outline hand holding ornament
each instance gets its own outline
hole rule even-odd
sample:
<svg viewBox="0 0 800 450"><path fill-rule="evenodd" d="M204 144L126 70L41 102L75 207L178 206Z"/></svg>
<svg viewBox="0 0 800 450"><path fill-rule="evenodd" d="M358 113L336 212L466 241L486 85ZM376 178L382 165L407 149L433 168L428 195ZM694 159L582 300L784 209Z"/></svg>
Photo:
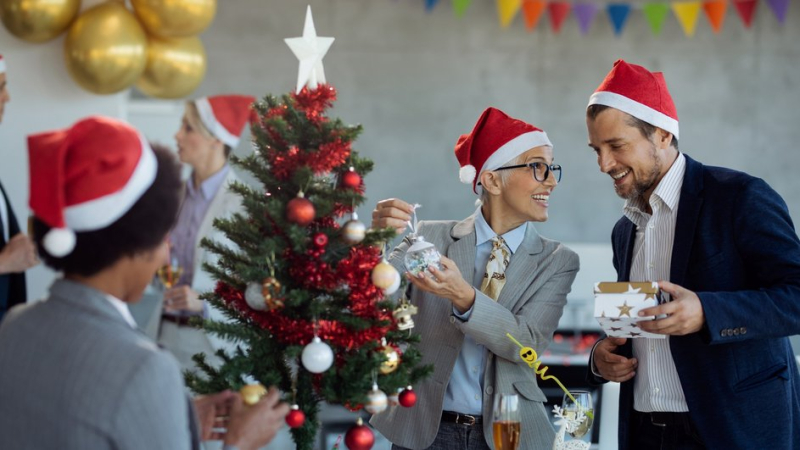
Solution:
<svg viewBox="0 0 800 450"><path fill-rule="evenodd" d="M384 228L394 228L399 235L404 232L409 221L411 220L414 209L413 205L399 199L392 198L392 199L381 200L376 206L372 213L372 219L371 228L375 229Z"/></svg>
<svg viewBox="0 0 800 450"><path fill-rule="evenodd" d="M454 261L442 255L439 263L443 266L443 270L437 269L435 265L430 265L426 271L421 272L415 276L407 272L406 275L409 281L415 286L425 291L446 299L450 300L455 307L461 312L465 312L471 308L475 300L475 290L463 277Z"/></svg>

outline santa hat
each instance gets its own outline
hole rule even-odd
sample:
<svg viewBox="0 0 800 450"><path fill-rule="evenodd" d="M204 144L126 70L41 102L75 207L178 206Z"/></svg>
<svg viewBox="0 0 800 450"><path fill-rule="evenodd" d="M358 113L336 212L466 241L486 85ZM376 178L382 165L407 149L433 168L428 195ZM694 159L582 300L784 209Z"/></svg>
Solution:
<svg viewBox="0 0 800 450"><path fill-rule="evenodd" d="M1 53L0 55L0 74L5 73L6 71L6 63Z"/></svg>
<svg viewBox="0 0 800 450"><path fill-rule="evenodd" d="M499 168L520 155L533 148L541 146L553 146L545 132L534 126L520 120L512 118L496 108L489 107L482 114L471 133L460 137L455 147L455 154L461 166L459 177L462 183L473 185L473 191L477 194L481 188L477 185L481 173Z"/></svg>
<svg viewBox="0 0 800 450"><path fill-rule="evenodd" d="M652 125L672 133L676 139L679 138L679 126L676 108L668 90L662 72L652 72L641 66L629 64L623 60L617 60L612 69L590 98L589 106L596 104L608 106L617 109Z"/></svg>
<svg viewBox="0 0 800 450"><path fill-rule="evenodd" d="M233 95L218 95L220 96L204 97L194 101L201 120L213 136L232 148L237 146L244 127L251 116L251 105L256 100L253 96Z"/></svg>
<svg viewBox="0 0 800 450"><path fill-rule="evenodd" d="M76 238L75 233L102 229L112 224L129 211L153 183L157 172L157 160L147 141L131 126L117 120L98 116L94 116L79 121L69 128L28 136L30 178L30 207L37 218L52 228L44 237L43 246L50 255L63 258L74 250Z"/></svg>

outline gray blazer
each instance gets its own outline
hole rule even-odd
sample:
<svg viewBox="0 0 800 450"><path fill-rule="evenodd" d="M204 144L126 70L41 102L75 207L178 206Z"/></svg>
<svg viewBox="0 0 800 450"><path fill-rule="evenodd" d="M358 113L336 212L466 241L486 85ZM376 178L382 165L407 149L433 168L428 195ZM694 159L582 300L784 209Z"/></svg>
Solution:
<svg viewBox="0 0 800 450"><path fill-rule="evenodd" d="M62 279L55 282L46 301L17 306L7 314L0 327L0 447L18 450L32 449L99 450L105 449L168 450L199 448L197 426L191 402L187 396L178 365L172 356L129 325L102 293L85 285Z"/></svg>
<svg viewBox="0 0 800 450"><path fill-rule="evenodd" d="M411 287L410 299L419 309L413 331L421 335L420 349L424 364L435 364L435 371L431 378L414 387L419 402L412 408L397 407L372 417L371 422L384 436L397 445L413 449L423 449L431 445L438 431L446 388L466 334L486 347L483 400L483 429L488 445L493 449L492 414L493 393L515 393L520 396L522 425L521 449L551 449L554 438L554 432L542 403L547 399L538 386L534 372L519 356L519 347L507 338L506 333L510 333L524 345L533 347L540 356L549 343L560 317L573 281L579 268L578 255L558 242L541 237L530 222L523 242L510 260L506 273L507 281L497 302L478 291L470 319L464 323L453 315L451 302ZM472 280L476 250L476 235L473 215L462 222L420 222L419 233L436 246L441 253L454 260L466 280ZM403 257L411 241L407 237L391 254L390 261L398 270L403 270Z"/></svg>

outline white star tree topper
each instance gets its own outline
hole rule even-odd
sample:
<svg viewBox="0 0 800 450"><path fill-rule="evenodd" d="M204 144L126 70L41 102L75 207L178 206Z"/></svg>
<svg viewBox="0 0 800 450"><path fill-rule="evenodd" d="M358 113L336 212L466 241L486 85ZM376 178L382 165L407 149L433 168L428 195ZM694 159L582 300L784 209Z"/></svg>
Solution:
<svg viewBox="0 0 800 450"><path fill-rule="evenodd" d="M317 37L313 21L311 9L309 4L307 11L302 37L290 38L286 38L285 41L299 61L299 68L296 92L299 93L306 84L312 90L317 88L318 84L326 82L322 60L335 39L331 37Z"/></svg>

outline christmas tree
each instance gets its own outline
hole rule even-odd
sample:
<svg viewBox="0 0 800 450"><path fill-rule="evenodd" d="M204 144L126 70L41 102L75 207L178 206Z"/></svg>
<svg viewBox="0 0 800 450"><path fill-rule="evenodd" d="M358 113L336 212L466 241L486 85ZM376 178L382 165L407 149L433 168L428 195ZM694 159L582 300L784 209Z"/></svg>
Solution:
<svg viewBox="0 0 800 450"><path fill-rule="evenodd" d="M397 290L402 278L381 256L382 245L394 237L394 230L366 230L353 211L365 201L363 178L372 168L372 162L359 156L350 146L363 129L326 116L336 97L335 88L315 81L325 81L320 69L300 91L278 97L267 95L253 106L257 116L251 127L255 152L243 158L232 156L231 163L251 173L260 185L258 189L238 183L233 189L241 196L246 213L215 221L215 225L235 246L204 240L202 244L219 258L217 264L205 267L218 281L215 291L203 297L227 315L231 322L203 322L204 330L240 344L233 355L218 351L224 365L217 368L209 366L201 353L194 358L202 373L186 373L187 385L198 394L242 388L250 378L266 386L279 385L289 403L299 407L287 417L298 449L312 449L317 430L320 402L344 405L354 411L364 407L370 412L380 412L392 403L411 407L416 396L407 388L431 373L432 368L420 366L421 356L413 344L419 339L408 330L414 325L408 318L409 304L391 301L387 295ZM368 429L355 427L354 439L364 442Z"/></svg>

